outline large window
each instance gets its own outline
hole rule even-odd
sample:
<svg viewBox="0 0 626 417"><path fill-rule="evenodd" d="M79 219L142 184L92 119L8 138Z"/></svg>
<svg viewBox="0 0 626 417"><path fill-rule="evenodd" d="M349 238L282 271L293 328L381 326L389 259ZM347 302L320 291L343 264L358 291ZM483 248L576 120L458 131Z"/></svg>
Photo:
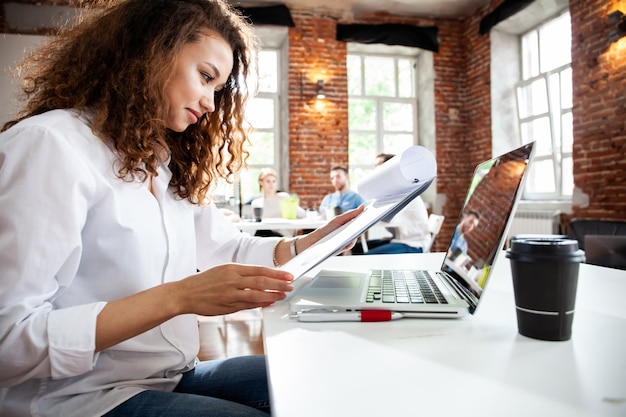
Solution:
<svg viewBox="0 0 626 417"><path fill-rule="evenodd" d="M376 155L381 152L397 154L417 143L417 113L416 90L416 59L412 57L392 56L350 53L347 58L349 106L349 159L351 183L355 184L368 172L372 169Z"/></svg>
<svg viewBox="0 0 626 417"><path fill-rule="evenodd" d="M573 174L572 151L573 136L572 113L571 31L569 12L565 13L555 19L549 21L521 36L521 71L522 81L516 85L517 106L521 139L524 144L536 140L536 152L525 191L525 198L537 200L554 200L571 198L573 190Z"/></svg>
<svg viewBox="0 0 626 417"><path fill-rule="evenodd" d="M261 168L270 167L279 172L279 148L280 140L279 117L279 86L278 82L279 68L279 51L274 49L266 49L259 52L258 60L258 94L250 100L246 109L246 118L254 130L250 138L251 144L248 150L250 154L248 161L249 169L241 172L241 179L242 195L244 202L259 194L258 181L258 175Z"/></svg>
<svg viewBox="0 0 626 417"><path fill-rule="evenodd" d="M256 95L249 99L246 109L246 123L253 129L250 138L250 145L247 149L249 153L248 164L248 169L242 170L237 178L233 178L233 184L227 184L224 180L219 183L215 192L216 203L228 203L237 207L240 194L243 205L260 194L258 183L258 175L261 168L272 167L281 178L281 132L280 93L281 87L279 83L281 68L281 49L265 48L258 53L258 78L246 80L251 91L256 91Z"/></svg>

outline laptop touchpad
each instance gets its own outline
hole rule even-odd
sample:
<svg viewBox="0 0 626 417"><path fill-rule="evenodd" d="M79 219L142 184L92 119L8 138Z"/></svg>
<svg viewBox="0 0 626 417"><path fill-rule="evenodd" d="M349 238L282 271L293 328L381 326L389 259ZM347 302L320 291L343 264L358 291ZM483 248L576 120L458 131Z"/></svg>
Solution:
<svg viewBox="0 0 626 417"><path fill-rule="evenodd" d="M311 288L333 288L338 289L357 288L360 286L363 277L358 275L354 276L340 275L330 275L326 275L320 276L311 284Z"/></svg>

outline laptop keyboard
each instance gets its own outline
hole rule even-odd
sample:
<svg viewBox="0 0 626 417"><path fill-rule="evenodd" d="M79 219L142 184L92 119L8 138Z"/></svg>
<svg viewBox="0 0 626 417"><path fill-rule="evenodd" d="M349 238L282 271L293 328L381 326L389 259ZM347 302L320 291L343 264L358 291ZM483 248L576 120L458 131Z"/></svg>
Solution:
<svg viewBox="0 0 626 417"><path fill-rule="evenodd" d="M434 282L428 271L394 270L372 270L371 272L368 290L365 302L400 303L437 304L447 304L447 301Z"/></svg>

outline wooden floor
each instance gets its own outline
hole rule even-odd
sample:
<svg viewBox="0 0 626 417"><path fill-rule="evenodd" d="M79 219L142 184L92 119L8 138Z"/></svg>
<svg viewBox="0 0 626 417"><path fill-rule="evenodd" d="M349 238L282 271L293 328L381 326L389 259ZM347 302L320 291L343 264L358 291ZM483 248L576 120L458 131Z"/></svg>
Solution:
<svg viewBox="0 0 626 417"><path fill-rule="evenodd" d="M201 360L207 360L254 354L264 354L262 331L262 317L259 309L241 311L226 316L214 317L199 317L200 347L200 351L198 357Z"/></svg>

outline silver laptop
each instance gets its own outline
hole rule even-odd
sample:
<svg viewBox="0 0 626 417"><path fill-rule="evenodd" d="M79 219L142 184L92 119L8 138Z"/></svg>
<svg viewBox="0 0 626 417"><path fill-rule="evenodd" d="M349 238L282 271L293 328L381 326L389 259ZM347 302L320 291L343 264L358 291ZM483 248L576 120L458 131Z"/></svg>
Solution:
<svg viewBox="0 0 626 417"><path fill-rule="evenodd" d="M525 182L527 169L534 152L534 142L480 164L475 169L457 225L461 224L466 213L479 213L479 226L462 236L467 244L460 244L454 235L440 269L435 271L419 270L371 270L365 273L323 270L318 273L311 282L294 292L289 301L291 313L316 312L351 312L378 310L403 313L403 317L424 317L459 318L475 312L489 278L492 267L505 242L507 232L513 218L515 209Z"/></svg>

